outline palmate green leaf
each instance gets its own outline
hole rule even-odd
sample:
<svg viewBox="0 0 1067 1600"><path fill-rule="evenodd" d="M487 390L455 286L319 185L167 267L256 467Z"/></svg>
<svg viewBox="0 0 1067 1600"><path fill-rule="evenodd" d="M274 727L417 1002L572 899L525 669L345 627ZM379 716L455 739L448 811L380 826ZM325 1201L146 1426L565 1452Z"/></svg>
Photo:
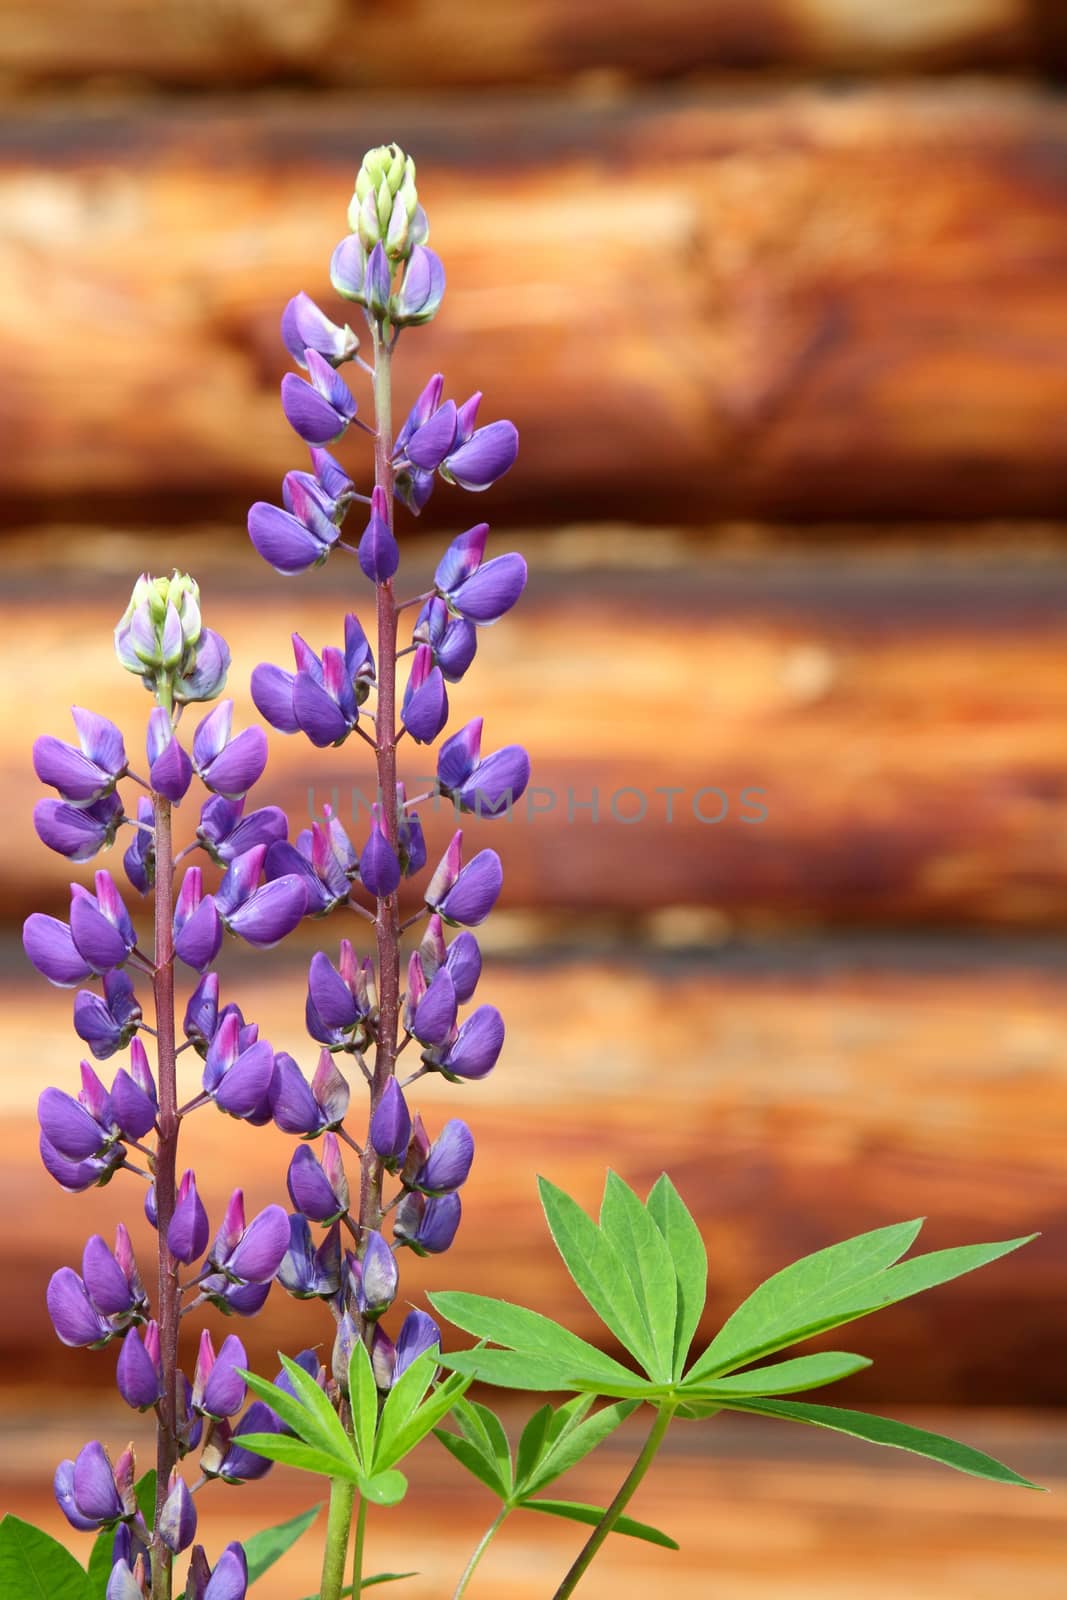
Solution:
<svg viewBox="0 0 1067 1600"><path fill-rule="evenodd" d="M412 1450L446 1417L472 1380L460 1374L453 1374L437 1386L402 1426L387 1432L383 1422L375 1449L375 1471L379 1472L393 1466Z"/></svg>
<svg viewBox="0 0 1067 1600"><path fill-rule="evenodd" d="M321 1503L285 1522L255 1533L242 1541L248 1565L248 1580L250 1585L256 1581L280 1559L312 1525L321 1510Z"/></svg>
<svg viewBox="0 0 1067 1600"><path fill-rule="evenodd" d="M546 1446L548 1432L554 1413L553 1407L547 1403L540 1407L531 1415L523 1429L516 1451L515 1462L515 1482L524 1487L541 1458ZM588 1397L586 1404L592 1406L592 1397Z"/></svg>
<svg viewBox="0 0 1067 1600"><path fill-rule="evenodd" d="M690 1346L697 1330L706 1299L708 1271L706 1250L697 1224L668 1176L664 1172L651 1188L646 1204L647 1212L665 1240L672 1259L677 1282L677 1301L673 1356L673 1377L681 1377Z"/></svg>
<svg viewBox="0 0 1067 1600"><path fill-rule="evenodd" d="M327 1396L316 1380L295 1361L284 1355L280 1355L281 1363L305 1411L304 1426L297 1431L309 1444L316 1445L346 1461L355 1460L352 1441Z"/></svg>
<svg viewBox="0 0 1067 1600"><path fill-rule="evenodd" d="M654 1363L647 1368L650 1377L666 1384L673 1376L678 1284L671 1253L663 1236L636 1193L610 1168L607 1174L600 1215L600 1231L613 1248L627 1275L654 1353Z"/></svg>
<svg viewBox="0 0 1067 1600"><path fill-rule="evenodd" d="M496 1462L492 1460L467 1438L453 1434L444 1429L433 1429L434 1436L462 1466L503 1501L508 1499L511 1491L510 1484L503 1481Z"/></svg>
<svg viewBox="0 0 1067 1600"><path fill-rule="evenodd" d="M356 1340L349 1361L349 1397L352 1414L356 1453L363 1473L370 1474L374 1469L376 1435L379 1421L378 1394L368 1349L362 1340Z"/></svg>
<svg viewBox="0 0 1067 1600"><path fill-rule="evenodd" d="M297 1442L303 1442L307 1449L334 1462L333 1469L329 1475L342 1476L351 1480L357 1464L352 1444L324 1395L308 1374L297 1368L303 1378L313 1386L331 1412L337 1429L327 1427L317 1409L313 1409L286 1390L252 1373L241 1372L248 1386L255 1395L266 1402L297 1436ZM249 1438L260 1440L283 1436L240 1434L241 1443L250 1447ZM268 1452L257 1444L254 1452L268 1457ZM309 1466L306 1470L321 1471L321 1467L313 1468ZM271 1454L270 1459L282 1459Z"/></svg>
<svg viewBox="0 0 1067 1600"><path fill-rule="evenodd" d="M627 1373L627 1381L618 1383L595 1374L575 1376L571 1367L555 1363L549 1359L508 1350L478 1348L466 1351L445 1353L440 1358L441 1364L476 1379L496 1386L536 1392L559 1392L586 1393L613 1398L656 1399L662 1397L664 1388Z"/></svg>
<svg viewBox="0 0 1067 1600"><path fill-rule="evenodd" d="M112 1559L114 1539L113 1529L100 1532L94 1541L87 1567L91 1594L94 1600L102 1600L113 1565ZM156 1490L156 1471L152 1467L134 1485L135 1499L148 1527L152 1527L154 1522Z"/></svg>
<svg viewBox="0 0 1067 1600"><path fill-rule="evenodd" d="M457 1327L481 1339L486 1339L527 1356L547 1359L556 1369L591 1378L600 1378L632 1384L639 1380L637 1375L564 1327L538 1312L490 1297L454 1291L441 1291L428 1296L433 1307ZM442 1364L449 1364L449 1357L441 1356Z"/></svg>
<svg viewBox="0 0 1067 1600"><path fill-rule="evenodd" d="M358 1482L359 1493L371 1503L383 1506L391 1506L397 1504L405 1497L408 1487L408 1481L405 1475L394 1468L375 1473L370 1476L360 1476Z"/></svg>
<svg viewBox="0 0 1067 1600"><path fill-rule="evenodd" d="M922 1218L875 1230L820 1250L786 1267L758 1286L729 1318L686 1377L691 1380L721 1373L770 1353L826 1325L822 1320L827 1305L845 1292L869 1282L907 1251L922 1226Z"/></svg>
<svg viewBox="0 0 1067 1600"><path fill-rule="evenodd" d="M528 1476L520 1478L517 1491L525 1497L552 1483L598 1447L637 1407L637 1401L622 1401L606 1407L567 1430L548 1448Z"/></svg>
<svg viewBox="0 0 1067 1600"><path fill-rule="evenodd" d="M401 1434L417 1411L432 1383L437 1366L437 1353L435 1349L423 1353L406 1369L389 1391L380 1413L374 1459L378 1461L389 1451L393 1440Z"/></svg>
<svg viewBox="0 0 1067 1600"><path fill-rule="evenodd" d="M240 1445L265 1458L329 1478L337 1478L358 1484L361 1474L353 1456L346 1462L331 1454L301 1440L284 1435L268 1433L240 1434Z"/></svg>
<svg viewBox="0 0 1067 1600"><path fill-rule="evenodd" d="M513 1472L510 1446L506 1432L500 1420L492 1409L480 1402L472 1402L463 1397L454 1407L453 1417L466 1437L490 1460L494 1461L501 1479L507 1484L509 1494L513 1480Z"/></svg>
<svg viewBox="0 0 1067 1600"><path fill-rule="evenodd" d="M70 1552L54 1538L35 1526L9 1514L0 1521L0 1594L7 1600L96 1600L88 1576Z"/></svg>
<svg viewBox="0 0 1067 1600"><path fill-rule="evenodd" d="M770 1396L814 1389L843 1379L873 1364L868 1358L844 1352L821 1352L714 1379L682 1384L681 1392L695 1400L726 1401L731 1396Z"/></svg>
<svg viewBox="0 0 1067 1600"><path fill-rule="evenodd" d="M540 1196L551 1234L573 1280L594 1311L650 1376L655 1375L658 1365L656 1349L624 1263L613 1245L580 1206L563 1191L543 1178L538 1178Z"/></svg>
<svg viewBox="0 0 1067 1600"><path fill-rule="evenodd" d="M976 1269L1030 1242L1036 1234L1002 1242L952 1248L922 1255L894 1265L902 1251L895 1247L902 1237L910 1244L920 1224L910 1223L864 1235L797 1262L759 1287L729 1320L687 1376L705 1378L729 1371L814 1334L834 1328Z"/></svg>
<svg viewBox="0 0 1067 1600"><path fill-rule="evenodd" d="M753 1401L730 1401L724 1408L800 1422L822 1427L885 1446L898 1448L952 1467L961 1472L994 1481L1034 1489L1041 1488L987 1454L957 1441L889 1419L862 1412L805 1403L769 1399Z"/></svg>
<svg viewBox="0 0 1067 1600"><path fill-rule="evenodd" d="M592 1526L598 1524L604 1516L604 1509L579 1502L528 1499L521 1502L522 1509L531 1510ZM672 1538L654 1527L621 1515L611 1529L612 1534L623 1534L665 1548L676 1550L681 1547Z"/></svg>

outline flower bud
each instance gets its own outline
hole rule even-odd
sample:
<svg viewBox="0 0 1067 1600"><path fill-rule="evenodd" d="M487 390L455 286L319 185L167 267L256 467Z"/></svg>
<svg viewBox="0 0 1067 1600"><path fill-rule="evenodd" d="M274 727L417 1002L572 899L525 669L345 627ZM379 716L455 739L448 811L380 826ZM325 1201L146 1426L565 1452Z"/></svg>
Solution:
<svg viewBox="0 0 1067 1600"><path fill-rule="evenodd" d="M353 197L348 210L349 226L369 253L380 241L391 261L407 260L415 245L427 236L425 217L418 204L414 161L393 143L368 151L357 175Z"/></svg>

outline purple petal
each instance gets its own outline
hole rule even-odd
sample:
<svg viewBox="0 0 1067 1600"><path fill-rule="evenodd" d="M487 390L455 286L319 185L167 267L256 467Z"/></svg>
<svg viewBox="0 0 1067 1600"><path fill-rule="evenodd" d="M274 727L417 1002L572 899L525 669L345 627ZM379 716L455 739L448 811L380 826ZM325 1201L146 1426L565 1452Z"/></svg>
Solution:
<svg viewBox="0 0 1067 1600"><path fill-rule="evenodd" d="M283 412L294 431L309 445L326 445L341 437L347 429L349 419L339 413L322 394L308 382L288 372L283 378L281 385L281 401Z"/></svg>
<svg viewBox="0 0 1067 1600"><path fill-rule="evenodd" d="M261 886L229 920L230 929L256 948L268 948L277 943L296 927L308 910L308 892L302 879L294 874L287 874Z"/></svg>
<svg viewBox="0 0 1067 1600"><path fill-rule="evenodd" d="M93 970L74 944L69 925L53 917L40 913L33 913L26 919L23 929L23 945L29 960L48 981L59 987L72 987L92 975Z"/></svg>
<svg viewBox="0 0 1067 1600"><path fill-rule="evenodd" d="M512 608L524 590L527 579L527 565L524 558L517 553L509 553L495 558L482 566L451 594L452 605L463 617L482 625L492 623Z"/></svg>
<svg viewBox="0 0 1067 1600"><path fill-rule="evenodd" d="M477 1008L461 1027L454 1043L442 1058L440 1064L445 1071L457 1077L472 1079L479 1079L487 1075L495 1065L503 1045L505 1033L504 1022L498 1010L490 1005L482 1005Z"/></svg>
<svg viewBox="0 0 1067 1600"><path fill-rule="evenodd" d="M417 467L427 470L436 469L448 454L455 441L457 424L455 403L451 399L439 407L432 417L413 433L406 446L406 457Z"/></svg>
<svg viewBox="0 0 1067 1600"><path fill-rule="evenodd" d="M257 551L275 570L284 575L293 575L307 570L324 560L329 552L329 546L323 546L298 519L280 508L265 502L255 502L248 513L248 533ZM319 404L324 404L302 380L293 378Z"/></svg>
<svg viewBox="0 0 1067 1600"><path fill-rule="evenodd" d="M81 1161L98 1154L107 1143L107 1134L93 1116L75 1099L57 1088L50 1087L41 1092L38 1102L37 1111L40 1128L52 1145L62 1156L71 1161Z"/></svg>
<svg viewBox="0 0 1067 1600"><path fill-rule="evenodd" d="M238 734L201 774L204 782L212 791L230 799L242 798L260 778L266 765L268 754L266 736L261 728L251 727Z"/></svg>
<svg viewBox="0 0 1067 1600"><path fill-rule="evenodd" d="M294 675L272 664L260 664L253 671L251 678L251 694L257 708L268 723L281 732L290 734L299 731L299 725L293 710L293 695Z"/></svg>
<svg viewBox="0 0 1067 1600"><path fill-rule="evenodd" d="M202 972L217 956L222 940L222 924L213 897L209 895L202 899L196 909L176 934L174 944L175 953L180 960L194 970Z"/></svg>
<svg viewBox="0 0 1067 1600"><path fill-rule="evenodd" d="M102 1341L110 1335L110 1325L93 1305L79 1275L66 1266L53 1274L46 1292L47 1309L58 1338L69 1347L87 1347Z"/></svg>
<svg viewBox="0 0 1067 1600"><path fill-rule="evenodd" d="M516 459L518 450L518 434L513 422L501 420L475 431L469 440L451 453L443 463L444 470L459 486L471 491L483 491L510 469Z"/></svg>
<svg viewBox="0 0 1067 1600"><path fill-rule="evenodd" d="M290 1233L288 1215L279 1205L269 1205L249 1225L237 1247L227 1263L227 1270L240 1280L256 1283L266 1283L274 1277L289 1247Z"/></svg>
<svg viewBox="0 0 1067 1600"><path fill-rule="evenodd" d="M306 672L300 672L295 676L292 699L294 720L314 746L322 748L342 742L351 730L352 724L329 693Z"/></svg>
<svg viewBox="0 0 1067 1600"><path fill-rule="evenodd" d="M507 814L513 804L525 792L530 776L530 763L528 754L521 746L511 745L495 752L478 765L463 785L459 787L457 797L462 809L472 811L482 817L494 817Z"/></svg>

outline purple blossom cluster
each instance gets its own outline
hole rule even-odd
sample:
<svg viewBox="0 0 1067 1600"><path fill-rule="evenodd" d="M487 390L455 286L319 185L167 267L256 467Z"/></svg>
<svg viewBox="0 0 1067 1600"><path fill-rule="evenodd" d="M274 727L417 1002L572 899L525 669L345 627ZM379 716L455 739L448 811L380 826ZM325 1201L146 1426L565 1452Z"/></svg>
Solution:
<svg viewBox="0 0 1067 1600"><path fill-rule="evenodd" d="M37 803L35 827L45 845L80 864L128 836L120 877L98 869L91 888L72 883L67 918L34 912L23 928L27 957L51 984L75 988L74 1029L96 1063L123 1058L106 1078L84 1059L76 1092L49 1086L39 1096L40 1152L47 1171L67 1192L82 1193L129 1172L143 1185L143 1211L156 1236L158 1290L148 1293L125 1225L110 1246L97 1234L50 1281L47 1306L58 1337L71 1347L117 1347L116 1386L130 1408L157 1414L157 1498L154 1519L138 1510L132 1451L112 1462L98 1440L56 1469L55 1496L73 1528L115 1530L110 1600L170 1596L173 1557L192 1546L186 1600L244 1600L248 1564L234 1543L210 1566L196 1539L196 1493L206 1482L240 1483L263 1475L271 1463L240 1443L244 1434L289 1431L262 1400L245 1407L247 1352L235 1333L217 1350L204 1330L190 1378L179 1364L179 1323L202 1306L244 1319L260 1312L275 1282L295 1298L324 1300L337 1325L329 1371L310 1350L296 1360L340 1407L352 1348L363 1339L381 1392L441 1338L431 1317L414 1308L391 1335L381 1321L398 1297L400 1250L436 1255L452 1245L475 1149L470 1127L455 1117L431 1134L410 1099L413 1084L430 1073L455 1083L486 1077L502 1053L505 1023L494 1005L474 1002L483 964L476 935L502 890L501 860L491 848L466 853L460 830L430 872L418 805L441 794L475 818L502 816L530 780L527 753L514 743L484 753L480 716L440 742L433 795L409 799L395 757L402 736L428 746L447 733L449 690L473 665L480 629L502 618L524 591L527 565L516 552L487 557L489 527L481 522L450 541L425 592L398 602L394 502L419 513L437 481L482 491L514 463L518 433L508 420L478 425L479 393L457 406L434 375L393 438L389 366L400 330L430 321L444 296L444 268L431 250L410 162L392 147L368 155L329 275L340 296L363 307L375 359L364 363L356 335L300 293L284 308L281 338L302 371L281 380L282 411L310 452L309 469L286 474L279 505L254 504L247 523L255 549L284 575L348 554L373 589L375 645L351 611L319 652L293 634L293 670L261 663L251 675L252 700L268 725L322 750L358 736L372 749L379 792L364 836L353 840L331 810L293 837L284 811L248 801L268 762L263 729L234 730L232 700L218 701L186 736L185 706L218 699L231 658L224 640L202 624L198 586L187 575L140 579L116 631L116 655L152 695L142 760L130 761L123 732L104 716L74 707L75 744L47 735L34 744L34 770L54 795ZM217 962L227 935L260 950L279 943L303 921L345 909L372 937L365 954L348 938L310 958L305 1020L320 1057L310 1073L264 1038L235 1001L222 1002ZM208 1106L255 1127L271 1122L299 1140L285 1176L291 1211L272 1203L248 1219L239 1187L213 1228L193 1170L178 1158L186 1118ZM362 422L341 368L352 363L373 378L374 479L365 495L327 448ZM203 792L189 837L177 850L173 822L197 783ZM367 516L358 540L341 538L345 518L357 503ZM352 1084L366 1085L367 1108L352 1131ZM402 961L403 932L421 921L417 944ZM152 935L129 907L151 901ZM198 1079L178 1094L179 1057ZM404 612L414 617L408 644L397 639ZM199 1467L192 1487L182 1465L195 1455ZM174 990L183 969L189 985L183 1005ZM137 990L152 990L152 1025ZM426 873L417 897L403 886ZM410 658L402 692L396 667ZM401 920L401 895L416 906Z"/></svg>

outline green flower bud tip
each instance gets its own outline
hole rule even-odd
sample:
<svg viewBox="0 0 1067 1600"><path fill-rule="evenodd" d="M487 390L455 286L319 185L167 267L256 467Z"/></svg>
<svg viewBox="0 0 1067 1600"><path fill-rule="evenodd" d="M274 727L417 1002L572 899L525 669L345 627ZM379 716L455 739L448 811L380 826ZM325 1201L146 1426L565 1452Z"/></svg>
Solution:
<svg viewBox="0 0 1067 1600"><path fill-rule="evenodd" d="M369 151L357 175L354 193L348 209L348 223L353 233L357 233L365 250L369 251L382 241L390 258L395 261L407 258L415 241L409 236L418 208L414 161L394 144Z"/></svg>

